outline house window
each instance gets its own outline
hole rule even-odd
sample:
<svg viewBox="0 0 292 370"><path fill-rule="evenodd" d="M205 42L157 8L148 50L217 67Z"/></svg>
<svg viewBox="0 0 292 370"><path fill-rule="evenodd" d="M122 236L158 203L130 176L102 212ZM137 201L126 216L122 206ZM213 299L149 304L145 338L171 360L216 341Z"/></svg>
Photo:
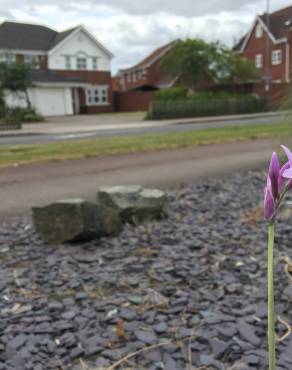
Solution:
<svg viewBox="0 0 292 370"><path fill-rule="evenodd" d="M39 59L37 55L24 55L24 63L30 64L32 67L33 68L39 68Z"/></svg>
<svg viewBox="0 0 292 370"><path fill-rule="evenodd" d="M133 82L136 82L136 74L134 71L132 74L132 78Z"/></svg>
<svg viewBox="0 0 292 370"><path fill-rule="evenodd" d="M86 97L87 105L90 106L107 105L109 104L108 97L108 86L102 86L94 85L89 88L86 89Z"/></svg>
<svg viewBox="0 0 292 370"><path fill-rule="evenodd" d="M76 60L76 66L78 70L87 70L87 59L84 57L77 57Z"/></svg>
<svg viewBox="0 0 292 370"><path fill-rule="evenodd" d="M262 54L257 54L255 58L255 65L257 68L261 68L263 64L263 59Z"/></svg>
<svg viewBox="0 0 292 370"><path fill-rule="evenodd" d="M98 68L98 58L97 57L93 57L92 60L92 66L93 70L97 70Z"/></svg>
<svg viewBox="0 0 292 370"><path fill-rule="evenodd" d="M282 50L276 50L272 51L272 65L278 65L282 63Z"/></svg>
<svg viewBox="0 0 292 370"><path fill-rule="evenodd" d="M256 29L256 38L261 38L263 35L263 29L261 25L262 24L257 24Z"/></svg>
<svg viewBox="0 0 292 370"><path fill-rule="evenodd" d="M0 54L0 62L3 62L9 64L14 63L16 61L16 57L15 54L6 53L4 54Z"/></svg>
<svg viewBox="0 0 292 370"><path fill-rule="evenodd" d="M69 56L65 56L65 67L68 71L69 70L71 69L71 57Z"/></svg>
<svg viewBox="0 0 292 370"><path fill-rule="evenodd" d="M131 73L128 73L127 76L127 82L131 83Z"/></svg>

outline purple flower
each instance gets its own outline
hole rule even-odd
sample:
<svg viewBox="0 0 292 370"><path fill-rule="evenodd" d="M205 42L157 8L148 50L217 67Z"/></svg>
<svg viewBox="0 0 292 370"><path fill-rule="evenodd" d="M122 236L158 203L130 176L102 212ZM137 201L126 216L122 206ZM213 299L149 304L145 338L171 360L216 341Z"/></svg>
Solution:
<svg viewBox="0 0 292 370"><path fill-rule="evenodd" d="M266 220L270 222L274 222L275 220L275 202L272 193L272 186L270 178L268 176L267 182L266 189L265 187L264 204L264 216Z"/></svg>
<svg viewBox="0 0 292 370"><path fill-rule="evenodd" d="M270 180L271 184L271 191L272 195L274 198L275 199L277 198L279 194L278 189L278 182L280 170L280 165L277 154L274 152L273 152L270 163L269 167L269 171L268 176Z"/></svg>
<svg viewBox="0 0 292 370"><path fill-rule="evenodd" d="M280 194L284 189L287 182L287 178L285 177L284 176L285 171L289 169L290 167L290 163L288 160L281 168L279 173L278 184L278 190Z"/></svg>

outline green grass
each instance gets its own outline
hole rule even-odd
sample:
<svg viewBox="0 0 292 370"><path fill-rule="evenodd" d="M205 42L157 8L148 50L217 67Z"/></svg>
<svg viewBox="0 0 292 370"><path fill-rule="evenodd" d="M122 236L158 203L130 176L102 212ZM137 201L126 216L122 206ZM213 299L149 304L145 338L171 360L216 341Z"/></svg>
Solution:
<svg viewBox="0 0 292 370"><path fill-rule="evenodd" d="M213 128L204 130L173 133L126 137L99 138L82 140L70 141L38 145L29 145L5 147L0 148L0 166L4 167L16 164L24 164L36 162L43 162L57 160L76 159L89 157L113 155L129 153L150 151L179 148L201 145L239 141L251 139L260 139L281 137L285 138L292 137L292 123L287 122L269 125L256 125L220 128Z"/></svg>

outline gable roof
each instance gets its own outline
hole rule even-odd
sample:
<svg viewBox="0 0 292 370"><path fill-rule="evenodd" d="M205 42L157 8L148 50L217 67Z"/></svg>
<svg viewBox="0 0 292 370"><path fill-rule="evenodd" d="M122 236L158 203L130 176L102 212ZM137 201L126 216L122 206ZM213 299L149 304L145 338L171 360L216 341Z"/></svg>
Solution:
<svg viewBox="0 0 292 370"><path fill-rule="evenodd" d="M154 51L141 61L135 65L131 67L126 69L122 69L121 72L125 72L138 69L141 69L149 66L168 52L174 45L177 41L178 40L175 40L173 41L154 50Z"/></svg>
<svg viewBox="0 0 292 370"><path fill-rule="evenodd" d="M291 29L292 23L292 6L290 6L279 10L272 13L270 13L269 28L270 31L276 40L277 39L282 38L287 36L287 32L290 27ZM259 16L266 26L267 26L267 13L263 13L265 14Z"/></svg>
<svg viewBox="0 0 292 370"><path fill-rule="evenodd" d="M20 50L43 51L45 52L50 50L56 46L77 29L79 28L79 26L66 30L62 32L58 32L52 29L45 26L32 24L21 23L6 21L0 25L0 49L15 50Z"/></svg>
<svg viewBox="0 0 292 370"><path fill-rule="evenodd" d="M279 41L277 42L284 41L287 36L288 31L291 30L292 24L292 6L291 6L281 9L269 14L269 21L268 18L268 12L257 16L255 21L250 31L243 36L234 47L234 50L243 51L248 40L255 26L258 21L262 22L262 23L266 30L268 29L270 36L274 42ZM267 26L269 22L269 27Z"/></svg>

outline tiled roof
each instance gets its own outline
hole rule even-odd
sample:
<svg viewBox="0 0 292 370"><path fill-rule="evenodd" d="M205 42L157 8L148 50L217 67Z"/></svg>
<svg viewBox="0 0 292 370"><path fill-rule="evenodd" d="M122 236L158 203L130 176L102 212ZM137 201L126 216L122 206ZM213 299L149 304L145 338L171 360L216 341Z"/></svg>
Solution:
<svg viewBox="0 0 292 370"><path fill-rule="evenodd" d="M284 8L270 14L270 18L269 23L270 21L269 29L270 31L276 39L282 38L287 36L287 31L291 29L292 23L292 6L291 6ZM267 24L267 13L264 14L260 16L260 17L265 24Z"/></svg>
<svg viewBox="0 0 292 370"><path fill-rule="evenodd" d="M173 45L178 41L176 40L165 45L154 50L154 51L141 61L135 65L129 68L125 69L124 69L120 72L125 72L127 71L134 70L146 67L150 65L165 54L167 51L171 49Z"/></svg>
<svg viewBox="0 0 292 370"><path fill-rule="evenodd" d="M64 76L56 72L49 70L32 70L31 73L31 77L33 82L46 83L87 83L81 79L77 77L72 77Z"/></svg>
<svg viewBox="0 0 292 370"><path fill-rule="evenodd" d="M45 26L21 23L13 22L3 22L0 26L0 49L4 49L11 50L15 49L24 50L28 50L47 51L51 49L55 46L77 28L73 28L62 32L58 32Z"/></svg>

